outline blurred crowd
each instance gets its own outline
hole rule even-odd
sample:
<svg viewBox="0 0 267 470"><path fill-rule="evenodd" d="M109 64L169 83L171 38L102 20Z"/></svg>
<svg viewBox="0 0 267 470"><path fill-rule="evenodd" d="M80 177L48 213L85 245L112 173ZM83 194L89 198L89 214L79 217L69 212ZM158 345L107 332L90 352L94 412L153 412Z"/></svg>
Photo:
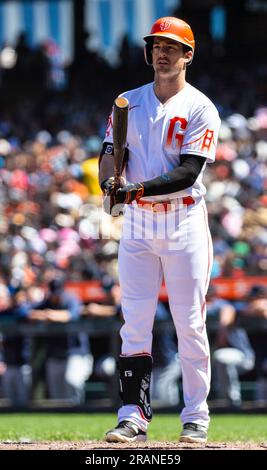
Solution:
<svg viewBox="0 0 267 470"><path fill-rule="evenodd" d="M90 52L82 45L73 63L66 66L60 61L60 52L51 41L34 50L27 45L26 37L21 35L15 50L16 59L12 67L0 69L0 305L0 314L12 310L15 297L19 292L28 312L44 301L43 287L56 277L64 275L64 279L74 281L98 279L108 291L117 283L117 257L120 235L121 219L111 219L101 213L101 196L97 181L98 159L111 105L118 93L149 81L151 72L144 62L142 50L132 46L124 38L120 55L121 61L115 68L109 65L95 53ZM253 74L240 65L232 71L232 64L217 73L215 65L207 62L204 73L198 58L189 71L189 81L207 94L216 103L222 119L216 163L208 166L205 178L207 193L206 197L214 246L213 279L222 276L267 275L267 65L259 64ZM92 315L98 315L96 306L90 310Z"/></svg>
<svg viewBox="0 0 267 470"><path fill-rule="evenodd" d="M215 256L212 274L213 277L223 276L230 277L234 275L267 275L267 107L259 107L249 119L239 113L233 113L222 121L219 137L219 143L217 148L216 163L209 166L206 175L207 194L206 198L210 216L210 222L214 245L214 252Z"/></svg>
<svg viewBox="0 0 267 470"><path fill-rule="evenodd" d="M82 44L73 63L66 66L60 62L60 52L54 43L48 41L37 49L30 49L24 34L19 37L14 67L2 69L0 104L0 241L1 271L8 283L20 282L22 275L30 277L30 283L43 277L45 271L50 265L67 269L69 279L100 277L98 256L103 248L116 252L116 242L119 238L119 231L115 228L111 236L115 243L104 242L96 239L99 233L97 209L102 204L97 181L97 162L111 104L117 93L150 80L150 70L144 63L142 50L132 46L124 39L121 50L121 62L114 69L96 54L89 51ZM265 275L267 271L267 94L266 83L267 67L259 63L254 75L250 74L238 64L231 75L231 87L227 77L227 71L223 69L220 77L210 63L203 73L199 65L202 50L189 71L189 81L199 87L217 104L222 120L216 162L206 170L207 201L215 251L215 258L212 277L229 276L240 273Z"/></svg>

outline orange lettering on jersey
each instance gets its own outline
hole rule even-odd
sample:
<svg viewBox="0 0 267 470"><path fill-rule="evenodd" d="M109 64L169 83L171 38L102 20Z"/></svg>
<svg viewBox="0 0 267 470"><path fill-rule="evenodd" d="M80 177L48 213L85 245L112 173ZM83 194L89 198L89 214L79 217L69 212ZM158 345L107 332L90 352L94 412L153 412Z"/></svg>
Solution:
<svg viewBox="0 0 267 470"><path fill-rule="evenodd" d="M207 129L204 135L203 140L203 141L201 149L202 151L206 151L205 150L209 152L210 150L211 145L213 140L214 132L215 131L211 130Z"/></svg>
<svg viewBox="0 0 267 470"><path fill-rule="evenodd" d="M108 120L106 132L105 136L108 137L110 134L111 129L113 126L112 117L111 113L108 118Z"/></svg>
<svg viewBox="0 0 267 470"><path fill-rule="evenodd" d="M169 147L171 147L173 142L173 137L175 137L176 144L175 146L176 148L180 148L182 144L184 136L184 130L186 129L188 122L185 118L177 117L175 117L171 119L170 118L170 122L167 135L166 144ZM176 123L180 123L177 131L174 136L175 129L176 125Z"/></svg>

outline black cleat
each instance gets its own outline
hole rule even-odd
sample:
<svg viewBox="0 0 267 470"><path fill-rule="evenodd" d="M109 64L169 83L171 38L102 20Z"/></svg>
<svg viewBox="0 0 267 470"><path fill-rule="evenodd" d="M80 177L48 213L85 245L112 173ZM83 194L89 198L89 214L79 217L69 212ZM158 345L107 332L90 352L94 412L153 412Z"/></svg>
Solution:
<svg viewBox="0 0 267 470"><path fill-rule="evenodd" d="M122 421L113 429L107 432L105 438L106 442L122 442L122 443L126 442L147 441L147 436L146 432L142 431L133 423L129 421Z"/></svg>
<svg viewBox="0 0 267 470"><path fill-rule="evenodd" d="M207 432L206 428L198 424L194 423L185 423L179 439L180 442L197 443L203 443L207 442Z"/></svg>

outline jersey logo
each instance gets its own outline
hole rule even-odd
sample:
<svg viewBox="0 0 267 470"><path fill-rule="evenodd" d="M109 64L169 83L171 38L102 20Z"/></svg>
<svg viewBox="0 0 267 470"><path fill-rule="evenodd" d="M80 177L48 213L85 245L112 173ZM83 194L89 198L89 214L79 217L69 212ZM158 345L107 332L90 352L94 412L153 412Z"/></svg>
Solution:
<svg viewBox="0 0 267 470"><path fill-rule="evenodd" d="M201 148L202 151L208 151L209 153L212 142L214 142L214 131L212 130L207 129L205 133L203 138L203 142Z"/></svg>
<svg viewBox="0 0 267 470"><path fill-rule="evenodd" d="M163 31L168 30L173 22L173 21L170 17L167 21L166 19L160 22L160 27L161 31Z"/></svg>
<svg viewBox="0 0 267 470"><path fill-rule="evenodd" d="M203 152L209 153L212 149L212 145L216 146L215 145L214 136L214 130L207 129L199 138L193 141L188 142L185 144L181 146L186 147L190 146L192 150L199 150Z"/></svg>
<svg viewBox="0 0 267 470"><path fill-rule="evenodd" d="M105 153L109 155L112 155L114 150L113 151L113 146L112 144L108 144L106 147Z"/></svg>
<svg viewBox="0 0 267 470"><path fill-rule="evenodd" d="M185 131L187 127L188 122L185 118L179 117L173 117L170 121L167 134L166 142L166 146L177 150L181 147L183 142Z"/></svg>
<svg viewBox="0 0 267 470"><path fill-rule="evenodd" d="M132 377L133 375L133 374L132 370L125 370L124 373L125 377Z"/></svg>

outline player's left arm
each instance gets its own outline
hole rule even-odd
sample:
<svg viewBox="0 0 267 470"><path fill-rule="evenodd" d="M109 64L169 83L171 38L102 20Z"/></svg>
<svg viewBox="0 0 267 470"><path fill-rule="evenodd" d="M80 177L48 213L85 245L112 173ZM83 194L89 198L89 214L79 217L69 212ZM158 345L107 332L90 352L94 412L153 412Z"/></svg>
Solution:
<svg viewBox="0 0 267 470"><path fill-rule="evenodd" d="M197 155L180 155L180 165L174 169L155 178L139 183L131 183L118 190L116 194L116 201L122 203L129 203L142 197L168 194L183 190L193 185L201 171L206 161L206 159Z"/></svg>
<svg viewBox="0 0 267 470"><path fill-rule="evenodd" d="M206 159L197 155L180 155L180 165L174 169L155 178L142 183L144 188L144 192L143 196L147 196L162 195L184 190L185 189L190 187L194 184L204 165L206 161Z"/></svg>

